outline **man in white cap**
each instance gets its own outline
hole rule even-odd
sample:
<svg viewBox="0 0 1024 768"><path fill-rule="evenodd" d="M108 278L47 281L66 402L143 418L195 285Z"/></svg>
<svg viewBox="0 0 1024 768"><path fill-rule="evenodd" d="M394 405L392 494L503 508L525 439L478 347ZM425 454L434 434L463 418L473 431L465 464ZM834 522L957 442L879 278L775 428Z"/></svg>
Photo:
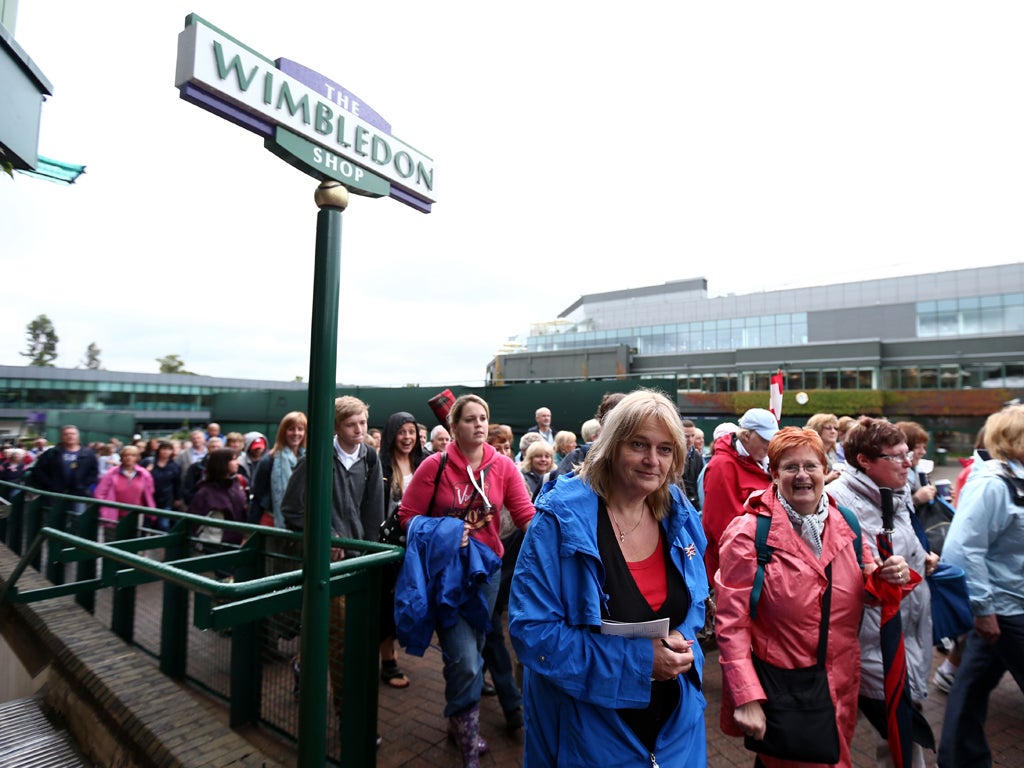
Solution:
<svg viewBox="0 0 1024 768"><path fill-rule="evenodd" d="M776 417L767 409L753 408L744 413L738 422L738 431L725 433L715 439L713 457L704 476L705 497L702 515L702 522L709 541L704 558L710 582L718 569L718 549L722 534L732 520L743 513L743 505L751 493L767 488L771 483L767 465L767 452L768 444L779 428Z"/></svg>

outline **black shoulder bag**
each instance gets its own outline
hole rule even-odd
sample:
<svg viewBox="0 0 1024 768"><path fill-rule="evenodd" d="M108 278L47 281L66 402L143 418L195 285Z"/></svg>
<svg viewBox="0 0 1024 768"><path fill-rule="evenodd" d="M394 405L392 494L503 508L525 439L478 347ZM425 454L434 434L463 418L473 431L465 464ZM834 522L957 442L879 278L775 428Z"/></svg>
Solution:
<svg viewBox="0 0 1024 768"><path fill-rule="evenodd" d="M828 584L823 598L816 665L794 669L779 668L753 655L752 660L766 697L763 707L767 722L764 740L745 737L744 746L749 750L784 759L804 762L834 764L840 758L840 744L834 704L832 700L825 666L832 588L832 563L825 568ZM759 515L755 543L758 559L758 570L755 582L758 600L760 595L764 569L773 551L766 543L772 518ZM755 602L752 595L752 618L756 616ZM856 531L859 539L859 525Z"/></svg>
<svg viewBox="0 0 1024 768"><path fill-rule="evenodd" d="M381 543L397 546L405 547L407 540L406 533L399 520L399 506L381 523L379 531L379 539ZM428 509L432 506L434 498L448 458L446 453L443 453L440 460Z"/></svg>

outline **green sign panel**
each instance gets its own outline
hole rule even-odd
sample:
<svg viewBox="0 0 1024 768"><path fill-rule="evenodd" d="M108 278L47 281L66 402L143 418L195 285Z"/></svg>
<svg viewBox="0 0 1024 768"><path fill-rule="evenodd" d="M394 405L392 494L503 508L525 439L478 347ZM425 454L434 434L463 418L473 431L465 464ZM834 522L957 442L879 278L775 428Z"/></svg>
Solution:
<svg viewBox="0 0 1024 768"><path fill-rule="evenodd" d="M340 156L289 131L278 126L275 130L275 136L264 141L266 148L295 167L318 179L331 179L341 182L353 193L371 197L384 197L390 194L391 186L388 180L374 174Z"/></svg>

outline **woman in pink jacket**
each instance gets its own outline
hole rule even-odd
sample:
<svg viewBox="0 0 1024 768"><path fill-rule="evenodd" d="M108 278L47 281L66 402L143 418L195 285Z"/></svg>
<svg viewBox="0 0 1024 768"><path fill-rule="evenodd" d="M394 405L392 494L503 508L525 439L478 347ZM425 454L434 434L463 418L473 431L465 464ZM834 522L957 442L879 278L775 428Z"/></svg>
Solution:
<svg viewBox="0 0 1024 768"><path fill-rule="evenodd" d="M730 524L722 537L720 567L714 581L718 597L716 626L723 676L721 728L728 735L765 738L764 692L753 664L752 654L774 666L789 669L813 666L817 658L822 598L827 587L826 566L832 565L832 590L825 666L839 730L840 766L852 766L850 747L857 719L860 649L858 631L866 597L865 579L878 577L895 584L907 584L907 564L901 556L872 561L870 548L862 541L863 573L855 551L855 534L831 498L823 492L826 461L822 440L814 430L791 427L780 430L767 447L773 486L747 499L745 513ZM766 567L756 620L751 618L750 598L758 563L755 541L758 516L772 518L767 543L773 551ZM769 768L804 764L758 754L756 765Z"/></svg>
<svg viewBox="0 0 1024 768"><path fill-rule="evenodd" d="M120 452L121 464L110 469L101 477L94 492L94 497L103 500L155 508L154 483L151 475L147 470L138 465L140 454L139 449L133 445L127 445ZM102 507L100 513L101 519L115 523L129 513L125 510L109 507Z"/></svg>

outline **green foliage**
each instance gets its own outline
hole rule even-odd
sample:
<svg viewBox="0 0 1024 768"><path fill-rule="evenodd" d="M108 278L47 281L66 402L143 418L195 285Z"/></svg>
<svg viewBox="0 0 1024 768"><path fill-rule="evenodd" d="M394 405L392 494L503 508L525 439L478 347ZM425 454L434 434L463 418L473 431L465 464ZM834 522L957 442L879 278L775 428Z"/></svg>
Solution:
<svg viewBox="0 0 1024 768"><path fill-rule="evenodd" d="M30 359L28 365L40 367L54 367L54 361L57 357L56 346L59 340L51 320L44 314L40 314L26 326L28 350L19 354Z"/></svg>
<svg viewBox="0 0 1024 768"><path fill-rule="evenodd" d="M876 390L805 390L808 396L808 402L800 406L795 399L796 392L787 392L783 394L782 416L784 420L805 418L819 412L832 413L838 416L845 415L866 415L879 416L884 414L885 392ZM686 393L683 399L694 411L707 410L734 414L738 416L751 408L769 408L768 391L752 392L708 393Z"/></svg>
<svg viewBox="0 0 1024 768"><path fill-rule="evenodd" d="M170 374L197 375L193 372L186 370L184 361L180 359L180 356L176 354L171 354L164 357L156 359L160 366L159 373Z"/></svg>
<svg viewBox="0 0 1024 768"><path fill-rule="evenodd" d="M102 366L100 358L101 351L98 347L95 342L91 342L86 351L85 357L82 362L84 367L91 370L101 370Z"/></svg>

